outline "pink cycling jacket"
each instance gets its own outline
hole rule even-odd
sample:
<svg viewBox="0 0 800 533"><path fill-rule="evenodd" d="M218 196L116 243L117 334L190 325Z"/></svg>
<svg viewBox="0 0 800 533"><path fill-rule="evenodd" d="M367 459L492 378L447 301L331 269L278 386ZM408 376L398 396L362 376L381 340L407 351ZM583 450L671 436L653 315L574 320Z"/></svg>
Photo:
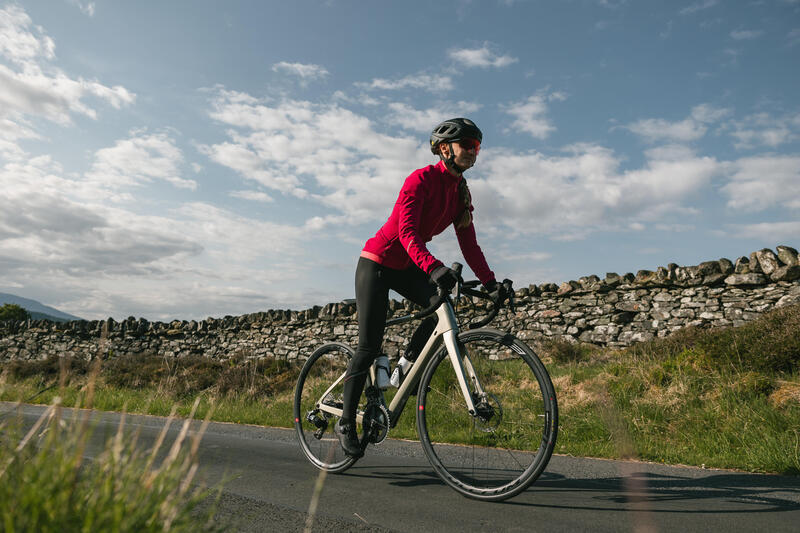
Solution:
<svg viewBox="0 0 800 533"><path fill-rule="evenodd" d="M416 170L406 179L388 220L364 246L361 256L393 269L405 269L414 264L429 274L443 263L434 257L426 247L426 243L447 228L464 209L458 193L458 185L462 177L450 174L443 161L438 163ZM456 230L458 241L466 262L483 284L495 279L476 240L474 225L470 223L466 228Z"/></svg>

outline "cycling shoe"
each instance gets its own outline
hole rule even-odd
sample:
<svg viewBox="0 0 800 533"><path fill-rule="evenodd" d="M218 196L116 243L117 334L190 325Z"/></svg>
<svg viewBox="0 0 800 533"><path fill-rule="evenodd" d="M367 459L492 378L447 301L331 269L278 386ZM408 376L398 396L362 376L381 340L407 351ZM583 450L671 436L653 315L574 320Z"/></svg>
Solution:
<svg viewBox="0 0 800 533"><path fill-rule="evenodd" d="M355 423L348 423L342 424L341 420L334 425L334 432L337 436L346 455L355 458L359 458L363 456L363 452L357 435Z"/></svg>

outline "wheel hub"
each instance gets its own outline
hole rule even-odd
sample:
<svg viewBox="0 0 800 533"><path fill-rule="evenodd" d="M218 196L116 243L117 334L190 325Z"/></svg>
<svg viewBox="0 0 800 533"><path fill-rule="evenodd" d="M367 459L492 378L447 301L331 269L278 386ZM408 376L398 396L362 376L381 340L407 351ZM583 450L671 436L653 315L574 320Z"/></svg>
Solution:
<svg viewBox="0 0 800 533"><path fill-rule="evenodd" d="M321 439L324 433L328 426L328 419L324 415L320 417L320 412L317 410L312 410L307 413L306 418L307 421L317 428L317 429L313 434L316 439Z"/></svg>
<svg viewBox="0 0 800 533"><path fill-rule="evenodd" d="M481 398L477 401L475 406L476 410L475 418L478 429L484 432L489 433L493 432L498 428L502 421L503 417L503 408L498 398L494 395L486 392L485 397Z"/></svg>

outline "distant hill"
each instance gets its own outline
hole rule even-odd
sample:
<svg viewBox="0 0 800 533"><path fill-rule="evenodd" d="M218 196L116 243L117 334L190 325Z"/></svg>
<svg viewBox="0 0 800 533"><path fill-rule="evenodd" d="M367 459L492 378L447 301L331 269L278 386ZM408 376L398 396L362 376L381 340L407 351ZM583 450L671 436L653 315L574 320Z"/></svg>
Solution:
<svg viewBox="0 0 800 533"><path fill-rule="evenodd" d="M16 304L28 311L33 319L45 319L58 322L64 322L74 320L83 320L79 317L68 314L34 300L21 297L12 294L4 293L0 293L0 306L7 304Z"/></svg>

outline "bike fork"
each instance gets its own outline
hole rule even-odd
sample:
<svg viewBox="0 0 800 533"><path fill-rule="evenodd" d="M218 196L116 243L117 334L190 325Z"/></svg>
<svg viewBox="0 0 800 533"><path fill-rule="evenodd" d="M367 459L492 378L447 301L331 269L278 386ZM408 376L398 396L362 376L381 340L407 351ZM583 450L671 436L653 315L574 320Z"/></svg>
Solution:
<svg viewBox="0 0 800 533"><path fill-rule="evenodd" d="M441 334L462 393L464 397L468 411L472 416L476 416L475 398L481 399L485 397L485 394L472 364L467 353L462 353L457 338L457 322L452 306L442 306L437 312L439 316L439 325L437 333Z"/></svg>

